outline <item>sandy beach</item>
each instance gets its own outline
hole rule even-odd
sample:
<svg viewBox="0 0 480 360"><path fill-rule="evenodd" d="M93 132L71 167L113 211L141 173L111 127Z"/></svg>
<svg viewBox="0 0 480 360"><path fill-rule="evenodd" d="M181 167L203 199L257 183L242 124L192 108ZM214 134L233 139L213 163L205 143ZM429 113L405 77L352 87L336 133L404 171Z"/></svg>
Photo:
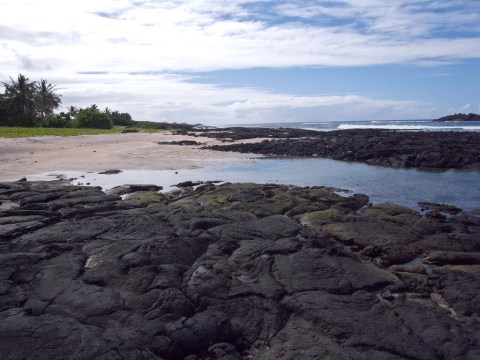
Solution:
<svg viewBox="0 0 480 360"><path fill-rule="evenodd" d="M27 177L48 172L59 173L63 171L101 171L110 169L133 170L139 169L146 170L161 170L190 169L199 167L238 161L247 161L251 156L247 154L218 152L198 149L202 146L180 145L159 145L158 142L166 142L186 140L194 140L205 145L221 144L221 142L212 138L175 135L168 132L162 133L137 133L98 135L88 135L65 137L48 136L25 138L0 138L0 181L13 181L23 177Z"/></svg>

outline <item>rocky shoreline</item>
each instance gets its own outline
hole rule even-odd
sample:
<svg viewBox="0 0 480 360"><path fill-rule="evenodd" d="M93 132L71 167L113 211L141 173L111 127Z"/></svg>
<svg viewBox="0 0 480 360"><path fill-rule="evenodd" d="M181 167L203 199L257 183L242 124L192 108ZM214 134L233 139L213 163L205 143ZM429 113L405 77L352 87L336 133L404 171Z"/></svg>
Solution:
<svg viewBox="0 0 480 360"><path fill-rule="evenodd" d="M275 139L254 143L219 145L209 146L205 148L220 151L230 151L279 156L308 157L323 157L338 160L364 162L368 164L385 166L398 167L432 169L471 169L480 170L480 132L413 132L363 129L322 132L294 129L276 129L242 128L231 128L218 132L211 132L209 136L229 141L257 137L271 137Z"/></svg>
<svg viewBox="0 0 480 360"><path fill-rule="evenodd" d="M380 359L480 359L480 213L425 203L425 215L394 204L369 205L366 195L343 197L324 187L304 188L276 185L232 184L204 184L194 188L188 186L172 193L158 193L156 188L129 186L105 195L99 188L72 186L62 182L28 182L0 183L0 346L2 359L40 359L93 358L124 359ZM138 190L153 190L136 192L122 199L119 195Z"/></svg>

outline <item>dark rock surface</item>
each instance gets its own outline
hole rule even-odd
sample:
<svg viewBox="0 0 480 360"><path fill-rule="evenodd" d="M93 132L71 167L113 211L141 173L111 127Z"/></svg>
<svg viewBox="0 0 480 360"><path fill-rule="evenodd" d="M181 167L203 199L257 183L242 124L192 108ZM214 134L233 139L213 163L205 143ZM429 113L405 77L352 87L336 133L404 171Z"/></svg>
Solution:
<svg viewBox="0 0 480 360"><path fill-rule="evenodd" d="M313 130L309 130L289 128L277 128L247 127L228 127L226 128L218 129L214 128L210 129L205 129L200 132L190 132L189 135L203 136L205 137L214 138L226 141L242 140L258 138L280 138L284 139L305 137L310 136L315 136L319 133Z"/></svg>
<svg viewBox="0 0 480 360"><path fill-rule="evenodd" d="M116 169L110 169L108 170L102 171L97 174L105 174L110 175L122 173L122 170Z"/></svg>
<svg viewBox="0 0 480 360"><path fill-rule="evenodd" d="M467 114L459 113L442 117L435 120L433 120L439 122L454 121L480 121L480 115L472 113Z"/></svg>
<svg viewBox="0 0 480 360"><path fill-rule="evenodd" d="M480 169L480 133L476 132L407 132L379 130L357 129L326 132L315 132L302 138L265 140L258 143L221 145L209 146L207 149L281 156L295 156L324 157L339 160L364 162L369 164L398 167L434 168L441 169ZM257 138L264 137L263 133L259 132ZM271 136L275 136L273 132Z"/></svg>
<svg viewBox="0 0 480 360"><path fill-rule="evenodd" d="M114 194L106 195L99 188L71 186L58 182L0 183L0 202L13 204L0 212L0 358L10 359L264 359L479 359L480 354L480 218L477 212L462 212L443 218L425 217L403 206L384 204L365 207L369 199L363 195L342 197L325 188L301 188L276 185L230 184L206 184L196 189L185 188L175 194L152 191L137 192L124 200Z"/></svg>
<svg viewBox="0 0 480 360"><path fill-rule="evenodd" d="M160 145L182 145L180 146L189 145L202 145L202 143L196 141L190 140L182 140L180 141L162 141L157 143Z"/></svg>
<svg viewBox="0 0 480 360"><path fill-rule="evenodd" d="M120 195L124 195L133 193L138 192L157 192L163 189L163 187L161 186L150 184L126 184L128 185L118 186L111 189L110 188L109 194Z"/></svg>

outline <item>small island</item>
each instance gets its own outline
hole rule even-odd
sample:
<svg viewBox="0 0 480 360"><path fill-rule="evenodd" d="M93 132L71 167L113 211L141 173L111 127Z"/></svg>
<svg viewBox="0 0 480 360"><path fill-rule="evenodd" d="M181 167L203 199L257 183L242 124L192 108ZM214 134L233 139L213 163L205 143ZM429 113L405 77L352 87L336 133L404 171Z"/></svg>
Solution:
<svg viewBox="0 0 480 360"><path fill-rule="evenodd" d="M439 118L433 121L439 122L456 121L480 121L480 115L472 113L466 114L459 113L457 114L450 115L443 117Z"/></svg>

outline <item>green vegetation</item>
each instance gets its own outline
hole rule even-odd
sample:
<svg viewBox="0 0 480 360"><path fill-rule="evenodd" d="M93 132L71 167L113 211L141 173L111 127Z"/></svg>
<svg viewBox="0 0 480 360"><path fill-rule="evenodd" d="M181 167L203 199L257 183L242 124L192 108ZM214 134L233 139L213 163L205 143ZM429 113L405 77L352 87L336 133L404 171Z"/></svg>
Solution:
<svg viewBox="0 0 480 360"><path fill-rule="evenodd" d="M3 82L5 92L0 94L0 137L19 137L49 135L68 136L86 134L117 133L126 128L132 130L141 129L141 131L150 132L165 130L172 130L182 133L193 129L194 125L171 123L164 122L160 123L133 120L130 114L112 110L107 107L102 112L96 104L83 108L78 108L74 106L68 106L64 112L54 113L61 106L61 95L57 93L56 87L43 78L38 82L29 80L25 75L19 74L16 80L10 77L10 83ZM89 129L102 129L102 131L86 131ZM121 129L114 129L114 127L124 127Z"/></svg>
<svg viewBox="0 0 480 360"><path fill-rule="evenodd" d="M179 132L179 133L193 130L197 125L186 124L182 123L183 124L175 123L159 122L139 121L135 121L134 124L136 127L144 129L167 130L173 130Z"/></svg>
<svg viewBox="0 0 480 360"><path fill-rule="evenodd" d="M75 126L73 127L84 128L109 129L113 128L113 123L111 119L108 115L97 110L93 108L87 108L79 110L75 118L72 122Z"/></svg>
<svg viewBox="0 0 480 360"><path fill-rule="evenodd" d="M61 106L61 95L57 94L55 85L50 84L47 80L42 79L38 82L32 82L24 74L19 74L16 80L10 77L10 83L2 82L5 88L5 92L0 94L0 126L40 127L51 128L86 128L111 129L114 125L119 126L131 126L136 125L130 114L113 111L108 108L103 111L99 110L98 106L94 104L84 109L80 109L73 106L68 107L66 112L55 113L53 112Z"/></svg>
<svg viewBox="0 0 480 360"><path fill-rule="evenodd" d="M46 115L53 115L54 110L58 108L61 104L60 95L56 94L55 90L55 86L42 79L39 83L30 81L26 76L19 74L16 81L10 77L11 83L3 83L5 90L5 94L0 94L0 125L34 126L43 125Z"/></svg>
<svg viewBox="0 0 480 360"><path fill-rule="evenodd" d="M14 138L23 137L46 136L71 136L86 135L109 134L119 133L124 129L120 128L106 129L64 128L55 128L33 127L0 127L0 137Z"/></svg>

